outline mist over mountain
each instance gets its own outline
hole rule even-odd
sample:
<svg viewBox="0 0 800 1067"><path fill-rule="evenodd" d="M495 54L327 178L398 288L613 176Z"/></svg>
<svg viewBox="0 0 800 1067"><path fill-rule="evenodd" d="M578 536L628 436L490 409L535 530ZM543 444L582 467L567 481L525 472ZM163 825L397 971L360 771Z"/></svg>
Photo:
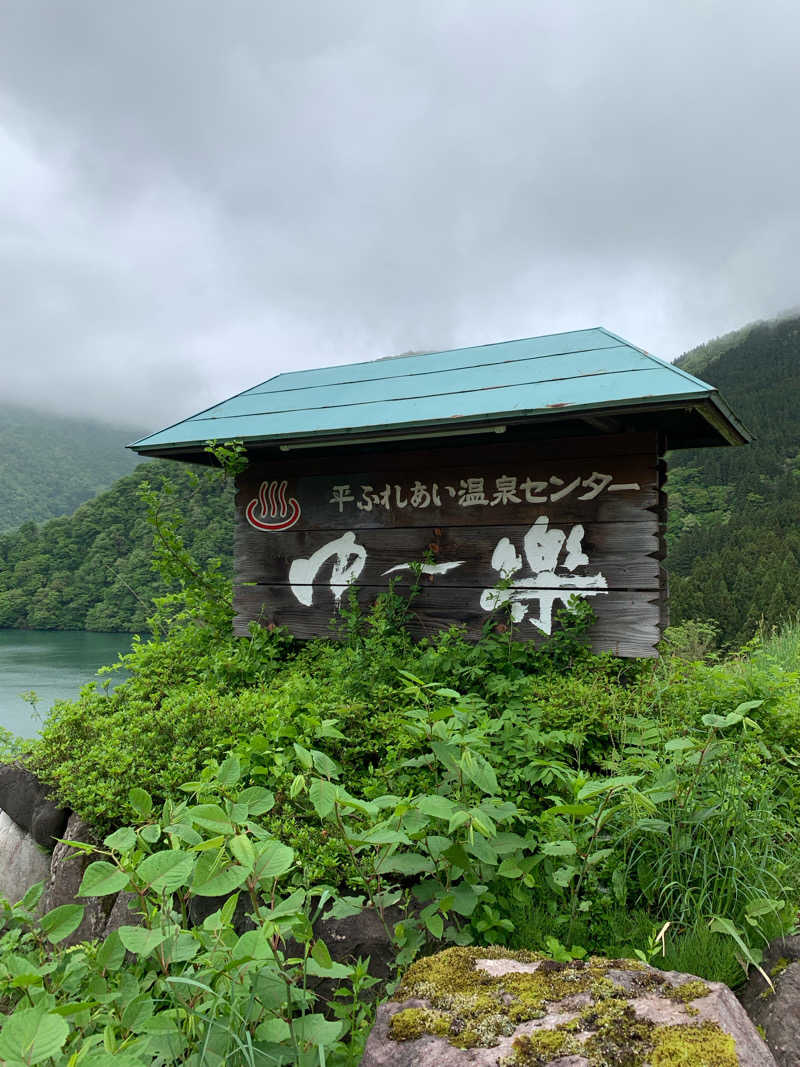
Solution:
<svg viewBox="0 0 800 1067"><path fill-rule="evenodd" d="M0 404L0 531L9 530L29 521L41 522L55 516L67 514L132 470L142 460L125 449L125 444L141 434L136 427L110 425L98 420L54 415L14 405Z"/></svg>

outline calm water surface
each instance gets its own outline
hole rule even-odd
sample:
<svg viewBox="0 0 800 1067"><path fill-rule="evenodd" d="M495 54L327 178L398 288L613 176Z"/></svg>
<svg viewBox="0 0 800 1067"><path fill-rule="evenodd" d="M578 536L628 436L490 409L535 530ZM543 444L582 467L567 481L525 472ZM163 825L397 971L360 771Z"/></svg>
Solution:
<svg viewBox="0 0 800 1067"><path fill-rule="evenodd" d="M20 694L33 689L39 698L37 709L43 718L56 699L74 699L83 685L95 679L100 686L108 676L95 677L98 667L114 664L121 653L126 653L131 647L132 635L73 632L0 630L0 725L22 737L33 737L41 726L31 707ZM123 679L121 674L113 674L112 685Z"/></svg>

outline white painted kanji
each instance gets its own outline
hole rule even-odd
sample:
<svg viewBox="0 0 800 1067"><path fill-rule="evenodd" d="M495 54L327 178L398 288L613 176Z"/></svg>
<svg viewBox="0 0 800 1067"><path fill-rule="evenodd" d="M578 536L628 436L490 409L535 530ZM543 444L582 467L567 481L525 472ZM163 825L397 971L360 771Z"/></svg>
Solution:
<svg viewBox="0 0 800 1067"><path fill-rule="evenodd" d="M549 527L549 519L543 515L538 518L522 539L525 562L507 537L500 538L494 550L491 563L504 585L483 590L480 600L482 609L489 612L508 604L512 620L518 624L525 620L547 635L552 633L553 609L557 601L566 606L572 595L587 597L607 594L607 580L602 574L578 575L571 572L588 565L589 560L582 547L584 528L578 523L568 531ZM524 570L525 563L531 573L526 576L514 577ZM538 615L532 612L532 602L538 602Z"/></svg>

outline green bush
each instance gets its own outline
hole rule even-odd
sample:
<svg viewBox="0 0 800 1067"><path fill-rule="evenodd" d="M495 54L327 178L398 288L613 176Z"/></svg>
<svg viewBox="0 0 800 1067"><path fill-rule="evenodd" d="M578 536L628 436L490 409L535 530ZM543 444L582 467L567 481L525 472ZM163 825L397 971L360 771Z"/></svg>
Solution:
<svg viewBox="0 0 800 1067"><path fill-rule="evenodd" d="M338 639L296 644L283 631L253 628L249 639L231 637L230 587L218 570L197 568L155 493L145 488L166 578L183 589L161 602L150 641L139 640L123 663L131 676L110 693L88 686L77 701L56 704L30 757L30 765L67 804L103 831L114 830L136 816L130 785L145 789L157 807L181 804L187 790L202 793L233 764L242 788L268 789L275 799L259 828L294 851L294 882L367 897L380 911L388 898L416 901L429 934L410 924L399 946L399 959L410 959L428 936L508 943L525 931L533 946L562 954L600 953L649 927L646 949L667 922L673 958L689 958L711 935L727 947L716 953L709 978L728 971L732 951L754 960L767 936L788 929L798 903L798 822L800 782L795 754L800 718L800 679L788 649L757 645L736 657L708 662L667 653L657 662L629 663L587 652L584 636L592 611L580 601L564 614L554 639L540 648L492 634L472 644L456 629L415 644L403 628L414 605L388 590L365 616L353 601L342 611Z"/></svg>

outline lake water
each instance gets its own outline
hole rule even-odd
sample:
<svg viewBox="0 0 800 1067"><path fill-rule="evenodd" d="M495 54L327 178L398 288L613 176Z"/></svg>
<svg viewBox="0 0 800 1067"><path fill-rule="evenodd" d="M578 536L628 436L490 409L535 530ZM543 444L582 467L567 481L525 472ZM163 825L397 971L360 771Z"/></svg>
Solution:
<svg viewBox="0 0 800 1067"><path fill-rule="evenodd" d="M132 638L130 634L75 632L0 630L0 725L22 737L33 737L41 725L21 693L34 690L38 697L37 712L43 718L56 699L74 699L83 685L95 678L100 686L109 675L95 676L99 667L113 664L121 653L125 653L130 649ZM111 675L112 685L123 679L119 674Z"/></svg>

